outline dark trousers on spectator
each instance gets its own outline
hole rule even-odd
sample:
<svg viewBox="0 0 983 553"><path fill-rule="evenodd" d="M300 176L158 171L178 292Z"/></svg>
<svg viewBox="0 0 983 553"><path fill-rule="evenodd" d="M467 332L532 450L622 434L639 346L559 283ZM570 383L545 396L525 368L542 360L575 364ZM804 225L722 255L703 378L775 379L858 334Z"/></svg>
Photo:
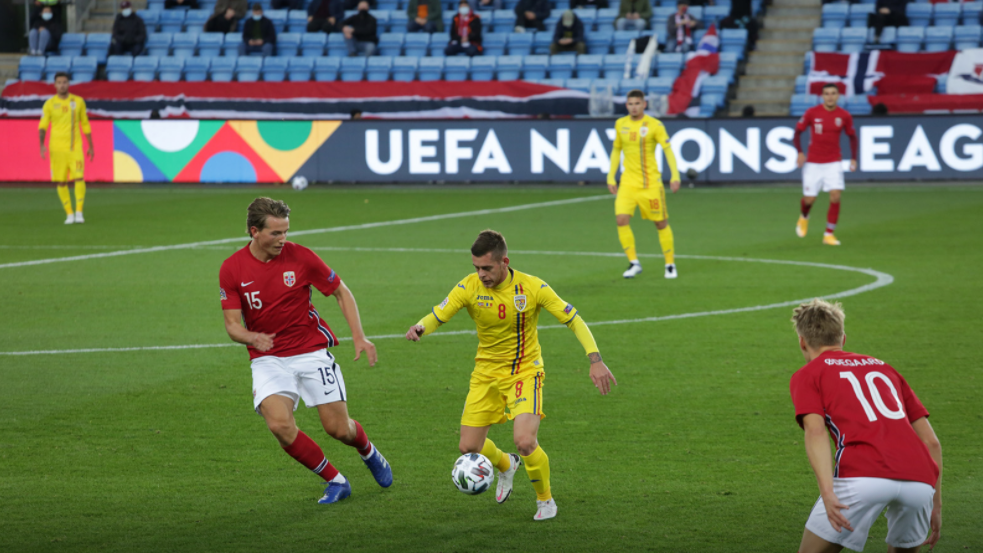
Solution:
<svg viewBox="0 0 983 553"><path fill-rule="evenodd" d="M582 55L587 53L587 48L585 42L576 42L566 45L562 45L556 42L550 44L550 54L553 55L561 53L570 52L580 54Z"/></svg>
<svg viewBox="0 0 983 553"><path fill-rule="evenodd" d="M445 49L445 56L455 56L463 53L470 57L472 57L481 53L477 46L474 44L470 44L466 46L463 45L457 41L451 41Z"/></svg>
<svg viewBox="0 0 983 553"><path fill-rule="evenodd" d="M527 29L531 29L541 31L547 30L544 23L538 19L530 20L523 17L517 19L515 23L515 28L524 30Z"/></svg>
<svg viewBox="0 0 983 553"><path fill-rule="evenodd" d="M134 56L138 56L142 54L144 50L144 43L139 43L129 44L114 42L111 48L113 55L117 55L130 54Z"/></svg>
<svg viewBox="0 0 983 553"><path fill-rule="evenodd" d="M876 37L880 37L885 26L909 26L909 21L905 13L891 12L887 14L873 13L868 16L868 27L874 27Z"/></svg>
<svg viewBox="0 0 983 553"><path fill-rule="evenodd" d="M320 32L331 33L340 31L338 24L331 24L329 20L325 18L313 18L307 25L307 32L312 33Z"/></svg>
<svg viewBox="0 0 983 553"><path fill-rule="evenodd" d="M422 26L417 23L415 19L410 19L407 24L407 31L412 33L417 32L421 32L433 33L437 31L436 24L432 21L428 21Z"/></svg>

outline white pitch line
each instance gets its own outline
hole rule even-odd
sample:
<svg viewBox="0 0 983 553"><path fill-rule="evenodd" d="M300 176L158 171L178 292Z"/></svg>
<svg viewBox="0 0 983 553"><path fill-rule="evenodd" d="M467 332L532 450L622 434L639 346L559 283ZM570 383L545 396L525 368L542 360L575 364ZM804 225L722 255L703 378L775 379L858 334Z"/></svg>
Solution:
<svg viewBox="0 0 983 553"><path fill-rule="evenodd" d="M875 277L876 281L852 289L824 296L827 299L837 299L856 295L890 285L895 280L892 275L875 270L813 262L691 255L677 255L676 258L704 260L744 262L800 266L856 272ZM796 305L809 301L812 297L756 306L660 316L589 322L590 326L622 325L751 312ZM97 348L8 352L0 352L0 356L19 356L57 354L106 353L217 348L240 346L235 343L226 342L219 344L210 344L109 348ZM423 248L394 248L324 247L320 250L407 253L447 253L464 254L467 250ZM519 250L511 253L527 255L554 255L608 257L622 257L624 253L600 252L524 251ZM430 336L476 335L475 330L460 330L434 333ZM378 340L403 338L405 334L370 335L369 340ZM566 329L565 325L539 325L538 330ZM657 254L638 254L644 257L663 257ZM342 337L340 341L350 341L350 337Z"/></svg>
<svg viewBox="0 0 983 553"><path fill-rule="evenodd" d="M504 213L594 201L611 198L611 195L596 195L591 196L497 208L428 216L397 220L296 231L291 231L290 236L299 236L403 225L493 214ZM46 264L102 258L194 248L246 241L246 236L181 244L128 249L110 252L8 263L0 264L0 269L40 265Z"/></svg>

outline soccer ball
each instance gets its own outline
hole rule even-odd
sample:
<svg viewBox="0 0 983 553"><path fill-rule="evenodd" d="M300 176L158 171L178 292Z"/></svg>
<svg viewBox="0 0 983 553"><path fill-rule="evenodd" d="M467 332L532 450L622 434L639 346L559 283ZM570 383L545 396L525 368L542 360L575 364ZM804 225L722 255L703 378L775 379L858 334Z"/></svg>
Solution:
<svg viewBox="0 0 983 553"><path fill-rule="evenodd" d="M294 190L301 191L308 187L308 182L307 178L301 175L297 175L291 180L291 185Z"/></svg>
<svg viewBox="0 0 983 553"><path fill-rule="evenodd" d="M459 491L469 495L477 495L489 489L494 481L494 475L493 466L488 458L476 453L464 454L455 462L452 472L452 480Z"/></svg>

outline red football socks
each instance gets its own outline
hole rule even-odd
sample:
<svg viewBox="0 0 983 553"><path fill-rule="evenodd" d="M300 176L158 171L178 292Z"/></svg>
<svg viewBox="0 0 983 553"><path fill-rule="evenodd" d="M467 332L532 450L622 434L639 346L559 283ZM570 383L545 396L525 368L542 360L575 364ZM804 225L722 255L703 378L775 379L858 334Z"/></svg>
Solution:
<svg viewBox="0 0 983 553"><path fill-rule="evenodd" d="M358 421L352 419L356 428L356 436L354 440L350 445L355 448L362 457L367 457L372 451L372 445L368 439L366 434Z"/></svg>
<svg viewBox="0 0 983 553"><path fill-rule="evenodd" d="M826 234L832 234L836 227L838 219L840 207L840 203L831 203L828 210L827 219Z"/></svg>
<svg viewBox="0 0 983 553"><path fill-rule="evenodd" d="M803 218L808 218L811 209L813 204L807 204L804 197L801 200L801 213Z"/></svg>
<svg viewBox="0 0 983 553"><path fill-rule="evenodd" d="M284 448L285 452L306 467L322 477L326 481L330 481L340 473L326 458L320 447L308 436L304 432L299 431L297 437L292 444Z"/></svg>

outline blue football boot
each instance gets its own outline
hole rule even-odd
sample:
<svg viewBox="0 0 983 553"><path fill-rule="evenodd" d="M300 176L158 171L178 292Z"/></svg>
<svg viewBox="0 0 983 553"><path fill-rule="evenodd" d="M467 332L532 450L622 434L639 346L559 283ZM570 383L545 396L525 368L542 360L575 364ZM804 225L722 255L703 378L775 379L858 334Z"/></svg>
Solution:
<svg viewBox="0 0 983 553"><path fill-rule="evenodd" d="M351 494L351 488L350 484L347 480L343 483L329 482L325 490L324 496L318 500L318 504L327 504L336 503L350 496Z"/></svg>
<svg viewBox="0 0 983 553"><path fill-rule="evenodd" d="M363 459L363 461L372 474L376 481L382 488L387 488L393 484L393 477L391 467L388 462L373 444L373 451L371 455L368 459Z"/></svg>

